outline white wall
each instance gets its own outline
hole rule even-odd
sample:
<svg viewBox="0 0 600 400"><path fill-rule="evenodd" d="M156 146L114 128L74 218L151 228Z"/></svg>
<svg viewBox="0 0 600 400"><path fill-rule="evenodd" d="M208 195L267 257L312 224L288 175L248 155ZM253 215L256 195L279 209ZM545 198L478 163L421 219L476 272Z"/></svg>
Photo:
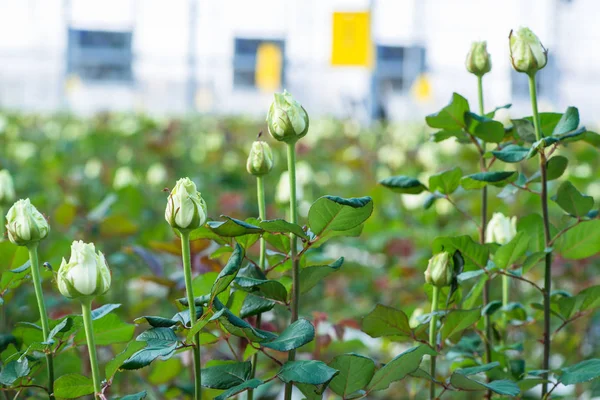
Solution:
<svg viewBox="0 0 600 400"><path fill-rule="evenodd" d="M595 95L600 89L600 53L594 50L600 35L595 19L600 12L600 3L594 0L563 1L559 0L453 0L254 0L195 0L197 7L196 31L192 32L197 56L195 79L197 83L196 106L202 112L264 114L272 94L233 88L233 58L235 37L284 39L286 55L286 88L302 101L312 114L331 114L365 119L367 110L351 109L351 102L367 102L371 92L371 71L363 67L330 67L332 19L333 11L363 11L373 4L373 35L377 43L388 45L425 45L428 74L432 85L432 101L418 104L409 96L398 95L390 99L393 118L408 119L435 110L448 101L453 90L463 93L470 99L475 99L475 79L464 70L464 59L472 40L487 40L493 61L493 72L485 77L487 107L513 102L517 112L528 112L527 100L512 99L508 43L509 30L526 24L535 31L556 59L560 77L558 94L553 105L542 99L544 109L554 107L560 110L570 104L578 104L584 118L593 119ZM0 107L48 110L66 107L83 112L105 109L144 109L151 112L180 113L189 110L190 0L0 0ZM134 84L95 85L66 78L65 69L68 25L78 28L133 31Z"/></svg>

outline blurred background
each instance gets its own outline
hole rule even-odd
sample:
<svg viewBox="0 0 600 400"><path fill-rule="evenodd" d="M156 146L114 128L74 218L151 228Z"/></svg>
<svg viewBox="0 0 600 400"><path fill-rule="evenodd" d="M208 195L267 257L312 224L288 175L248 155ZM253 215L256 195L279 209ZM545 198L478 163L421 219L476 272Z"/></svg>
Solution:
<svg viewBox="0 0 600 400"><path fill-rule="evenodd" d="M431 142L423 118L444 106L456 90L476 105L476 78L465 70L464 61L473 40L487 40L494 68L484 79L486 110L511 103L512 108L499 110L495 117L510 126L510 119L531 115L526 76L512 71L508 51L508 33L522 25L532 28L549 50L549 63L538 75L540 110L562 112L570 105L578 106L583 123L593 130L598 122L596 98L600 90L598 0L250 0L0 0L0 166L13 174L18 197L27 197L50 219L51 235L40 245L40 259L58 267L74 238L93 242L107 255L114 279L111 291L96 303L122 303L117 315L128 326L140 315L173 315L184 286L177 239L163 218L167 195L162 190L187 175L199 186L213 220L223 214L238 218L257 216L255 179L246 172L245 164L250 145L262 129L275 152L275 169L265 178L268 219L286 217L288 199L284 148L266 134L265 118L274 91L289 90L305 107L311 119L309 134L298 143L299 220L304 222L310 204L325 193L345 197L372 196L376 207L360 238L337 239L310 253L310 262L329 262L342 255L347 259L341 271L305 295L301 313L317 325L318 339L305 350L326 361L343 352L360 352L386 363L408 345L369 337L360 331L360 321L378 302L401 309L414 318L427 310L428 301L423 289L423 275L435 236L477 233L476 226L441 198L433 202L426 195L401 196L385 190L376 182L392 175L410 175L426 182L430 175L459 165L465 174L478 172L476 151L451 139L440 144ZM115 394L148 389L152 399L184 398L190 380L176 376L188 366L190 360L175 358L144 370L145 382L137 373L121 372L113 384ZM552 368L600 355L600 314L575 321L556 335ZM600 200L598 148L582 141L556 150L572 160L564 175L580 190ZM0 309L0 333L15 333L16 321L37 319L32 286L4 287L0 287L5 306ZM559 289L574 293L599 282L599 257L575 261L556 259L554 266ZM523 218L540 208L538 197L509 188L490 188L490 209ZM526 369L539 368L541 323L539 310L528 306L521 325L514 327L515 337L526 344L515 357L535 360ZM193 266L201 292L227 261L212 242L194 241ZM56 292L51 272L44 271L49 310L55 319L78 310ZM423 398L424 385L401 383L375 398ZM458 189L454 200L464 212L480 214L479 195ZM64 353L57 374L80 371L78 354ZM205 361L231 358L226 345L215 337ZM541 300L529 285L516 283L513 288L524 305ZM288 323L285 309L277 309L264 318L278 330ZM537 170L536 160L494 168L515 169L529 177ZM108 347L99 356L104 364L126 346L122 343ZM563 227L569 219L552 203L552 222ZM464 359L462 354L451 356L449 368L457 368ZM275 398L280 388L273 385L260 398ZM11 266L0 258L0 271L9 278ZM584 389L569 387L564 395L570 399ZM532 280L542 279L541 268L530 270ZM493 282L491 296L500 297L499 282ZM560 180L550 182L550 193L555 193Z"/></svg>
<svg viewBox="0 0 600 400"><path fill-rule="evenodd" d="M459 89L468 95L476 91L462 64L472 40L487 40L495 70L486 77L486 99L491 104L528 105L528 83L510 68L507 43L509 31L525 24L534 30L551 53L550 61L539 77L539 91L543 107L562 109L576 100L584 116L592 116L595 94L600 88L600 71L594 67L600 60L599 52L591 51L600 40L600 31L594 27L600 6L596 0L453 0L255 0L1 0L0 5L0 107L27 110L90 112L107 110L159 112L263 115L274 90L289 89L314 116L352 117L366 123L378 117L393 120L419 119L422 113L433 110L447 101L451 92Z"/></svg>

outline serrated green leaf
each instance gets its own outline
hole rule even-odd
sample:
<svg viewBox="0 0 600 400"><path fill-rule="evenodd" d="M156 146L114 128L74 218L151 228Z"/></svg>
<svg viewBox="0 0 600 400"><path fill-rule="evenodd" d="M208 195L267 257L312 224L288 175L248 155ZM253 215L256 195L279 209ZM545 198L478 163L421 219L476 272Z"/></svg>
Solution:
<svg viewBox="0 0 600 400"><path fill-rule="evenodd" d="M274 219L272 220L266 220L259 223L260 228L267 232L272 233L293 233L297 236L307 241L308 237L300 225L294 224L289 222L282 219Z"/></svg>
<svg viewBox="0 0 600 400"><path fill-rule="evenodd" d="M55 381L54 388L54 393L57 397L69 399L76 398L94 393L93 383L92 379L76 373L67 374L60 377Z"/></svg>
<svg viewBox="0 0 600 400"><path fill-rule="evenodd" d="M568 107L566 111L562 116L554 128L552 132L552 136L562 135L578 128L580 120L578 109L575 107Z"/></svg>
<svg viewBox="0 0 600 400"><path fill-rule="evenodd" d="M465 236L447 237L439 237L433 240L432 249L434 255L443 251L453 252L459 250L465 262L464 269L466 271L476 269L482 269L486 267L489 257L489 251L488 247L476 242L469 236L463 235Z"/></svg>
<svg viewBox="0 0 600 400"><path fill-rule="evenodd" d="M360 355L351 353L338 356L333 359L328 365L332 368L338 370L339 374L330 382L329 386L332 391L344 398L348 398L349 395L365 387L372 379L375 369L375 364L373 360L367 357Z"/></svg>
<svg viewBox="0 0 600 400"><path fill-rule="evenodd" d="M562 369L562 373L558 381L565 385L571 385L590 381L599 377L600 375L600 359L590 359Z"/></svg>
<svg viewBox="0 0 600 400"><path fill-rule="evenodd" d="M501 122L469 112L465 113L465 122L467 125L466 130L474 136L486 142L493 143L499 143L503 140L505 132L503 124Z"/></svg>
<svg viewBox="0 0 600 400"><path fill-rule="evenodd" d="M259 234L264 231L259 227L237 219L222 215L221 217L226 219L226 221L210 221L206 224L210 230L219 236L224 237L236 237L249 234Z"/></svg>
<svg viewBox="0 0 600 400"><path fill-rule="evenodd" d="M467 391L483 391L487 389L501 395L516 396L520 393L520 389L513 381L507 380L497 380L487 383L478 381L470 378L457 372L456 372L451 375L450 382L456 388Z"/></svg>
<svg viewBox="0 0 600 400"><path fill-rule="evenodd" d="M264 297L283 302L287 302L287 290L281 283L275 280L265 280L242 276L237 276L234 280L235 285L239 286L239 287L252 293L260 292Z"/></svg>
<svg viewBox="0 0 600 400"><path fill-rule="evenodd" d="M320 265L310 266L303 268L300 272L300 281L301 295L307 292L311 289L327 276L336 271L341 267L344 261L343 257L339 258L339 259L328 265Z"/></svg>
<svg viewBox="0 0 600 400"><path fill-rule="evenodd" d="M529 237L526 236L524 232L518 232L516 236L508 243L499 247L493 257L494 263L498 269L506 269L516 263L525 253L528 249L529 243Z"/></svg>
<svg viewBox="0 0 600 400"><path fill-rule="evenodd" d="M247 361L248 362L235 362L212 366L201 370L202 386L215 389L226 390L242 384L249 379L252 368L251 362Z"/></svg>
<svg viewBox="0 0 600 400"><path fill-rule="evenodd" d="M381 185L397 193L408 194L418 194L422 192L428 188L417 179L405 176L394 176L383 179L380 182Z"/></svg>
<svg viewBox="0 0 600 400"><path fill-rule="evenodd" d="M557 249L562 257L575 260L587 258L600 252L600 220L593 220L581 223L569 230L558 240Z"/></svg>
<svg viewBox="0 0 600 400"><path fill-rule="evenodd" d="M448 105L438 112L427 116L426 121L429 127L447 130L461 130L466 127L465 115L469 110L469 104L467 100L457 93L453 93L451 101Z"/></svg>
<svg viewBox="0 0 600 400"><path fill-rule="evenodd" d="M517 163L525 159L529 152L529 148L524 147L512 144L506 146L499 150L492 151L492 154L498 159L504 162L511 163Z"/></svg>
<svg viewBox="0 0 600 400"><path fill-rule="evenodd" d="M384 305L378 304L368 315L363 318L362 323L362 330L369 335L374 338L386 336L402 336L411 337L413 334L409 324L409 320L407 316L403 311L390 307Z"/></svg>
<svg viewBox="0 0 600 400"><path fill-rule="evenodd" d="M314 202L311 206L308 213L308 225L315 236L323 236L332 231L346 231L361 225L371 214L373 210L373 202L370 197L352 198L348 199L332 196L323 196Z"/></svg>
<svg viewBox="0 0 600 400"><path fill-rule="evenodd" d="M409 374L417 370L424 355L428 355L432 356L437 354L432 348L426 345L420 345L409 349L399 355L376 372L367 387L367 391L374 391L387 389L392 382L398 381L403 379Z"/></svg>
<svg viewBox="0 0 600 400"><path fill-rule="evenodd" d="M315 332L313 325L307 319L299 319L287 327L278 337L272 340L263 342L260 344L264 347L283 352L289 351L300 347L314 340Z"/></svg>
<svg viewBox="0 0 600 400"><path fill-rule="evenodd" d="M27 357L22 356L17 359L10 361L4 365L0 373L0 384L10 386L16 381L20 378L29 375L30 369Z"/></svg>
<svg viewBox="0 0 600 400"><path fill-rule="evenodd" d="M214 400L224 400L238 394L250 389L255 389L264 384L262 380L254 378L246 381L229 389L217 396Z"/></svg>
<svg viewBox="0 0 600 400"><path fill-rule="evenodd" d="M328 384L339 372L320 361L312 360L302 360L298 361L288 361L282 366L277 375L283 382L306 383L304 384L317 385Z"/></svg>
<svg viewBox="0 0 600 400"><path fill-rule="evenodd" d="M272 300L261 297L248 293L244 299L241 309L239 314L241 318L246 318L251 316L258 315L271 310L275 306L276 302Z"/></svg>
<svg viewBox="0 0 600 400"><path fill-rule="evenodd" d="M233 251L227 263L217 277L212 287L211 292L211 298L213 298L228 288L230 284L235 278L240 268L241 268L244 255L244 250L240 245L236 243Z"/></svg>
<svg viewBox="0 0 600 400"><path fill-rule="evenodd" d="M513 171L500 171L498 172L482 172L469 175L462 177L460 182L462 187L467 190L480 189L488 185L500 187L504 186L516 180L518 176L517 172Z"/></svg>
<svg viewBox="0 0 600 400"><path fill-rule="evenodd" d="M481 314L481 310L477 308L478 309L464 310L452 310L444 319L441 333L442 341L460 333L475 324L479 319Z"/></svg>
<svg viewBox="0 0 600 400"><path fill-rule="evenodd" d="M429 190L432 192L438 191L439 192L446 195L452 194L458 187L462 176L462 172L460 168L456 167L433 175L429 178Z"/></svg>
<svg viewBox="0 0 600 400"><path fill-rule="evenodd" d="M593 197L581 194L570 181L564 181L558 189L555 201L567 213L575 217L584 217L591 210L594 205L594 201Z"/></svg>
<svg viewBox="0 0 600 400"><path fill-rule="evenodd" d="M116 400L141 400L146 398L147 394L147 392L146 391L142 391L134 394L128 395L121 397L120 397Z"/></svg>

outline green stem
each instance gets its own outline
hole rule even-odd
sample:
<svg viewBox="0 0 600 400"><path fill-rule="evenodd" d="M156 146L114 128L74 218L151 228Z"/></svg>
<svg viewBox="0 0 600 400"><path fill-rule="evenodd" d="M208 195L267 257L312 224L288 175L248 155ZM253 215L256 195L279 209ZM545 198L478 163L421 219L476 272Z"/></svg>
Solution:
<svg viewBox="0 0 600 400"><path fill-rule="evenodd" d="M266 220L266 210L263 176L257 176L257 200L259 211L259 217L261 221ZM261 236L260 241L259 268L263 271L265 270L266 250L266 245L264 237ZM252 362L251 379L255 378L258 358L258 352L253 357ZM261 314L257 314L256 326L259 330L261 327ZM247 395L247 400L253 400L253 389L249 389Z"/></svg>
<svg viewBox="0 0 600 400"><path fill-rule="evenodd" d="M542 367L543 370L549 370L549 365L551 344L550 329L551 318L550 299L552 281L551 277L552 263L552 255L550 252L545 255L545 271L543 296L544 304L544 322L543 343L544 349ZM541 200L544 228L545 248L551 247L550 225L548 207L548 197L546 159L544 149L539 150L540 160L541 184ZM535 132L537 141L542 140L542 134L537 102L537 95L535 73L529 76L529 86ZM542 398L548 393L548 374L544 373L541 378L545 380L542 386Z"/></svg>
<svg viewBox="0 0 600 400"><path fill-rule="evenodd" d="M509 276L503 273L502 278L502 303L503 307L507 306L509 302Z"/></svg>
<svg viewBox="0 0 600 400"><path fill-rule="evenodd" d="M432 314L430 322L429 337L429 342L434 351L437 351L437 336L436 332L437 328L437 320L438 320L436 312L438 307L439 288L435 286L433 288L432 297L431 312ZM431 356L430 363L430 373L431 377L435 380L436 372L436 356ZM431 381L430 384L430 399L433 400L436 398L435 391L435 382Z"/></svg>
<svg viewBox="0 0 600 400"><path fill-rule="evenodd" d="M181 239L182 257L187 298L189 306L190 320L190 326L193 326L196 321L195 299L192 284L191 261L189 231L180 231L181 235ZM201 360L200 337L200 331L195 336L195 342L193 346L194 369L195 383L195 400L201 400L201 394L202 390L201 385Z"/></svg>
<svg viewBox="0 0 600 400"><path fill-rule="evenodd" d="M43 332L44 341L47 341L50 331L48 317L43 295L37 248L38 250L38 242L29 246L28 247L30 261L30 265L33 283ZM48 391L50 399L54 399L54 378L53 357L50 349L47 349L46 356L48 380Z"/></svg>
<svg viewBox="0 0 600 400"><path fill-rule="evenodd" d="M97 358L91 312L92 297L85 297L81 299L82 313L89 355L92 374L95 397L102 392L102 384L97 359Z"/></svg>
<svg viewBox="0 0 600 400"><path fill-rule="evenodd" d="M5 220L4 207L0 205L0 242L4 240L5 228Z"/></svg>
<svg viewBox="0 0 600 400"><path fill-rule="evenodd" d="M484 345L485 348L486 362L492 362L492 357L493 335L490 315L484 315L484 326L486 339ZM481 207L481 220L480 243L485 245L485 235L487 224L487 219L488 197L487 187L482 188ZM483 76L477 76L479 113L482 117L485 114L483 92ZM483 307L486 307L490 300L490 280L485 280L483 292ZM487 169L484 156L486 149L486 142L482 140L482 148L480 156L480 169L484 173ZM487 391L487 398L491 398L491 391Z"/></svg>
<svg viewBox="0 0 600 400"><path fill-rule="evenodd" d="M290 257L292 261L292 282L291 321L292 323L298 320L300 295L299 268L299 261L297 258L297 237L292 233L290 236ZM298 224L297 212L296 189L296 165L295 143L287 143L287 155L290 190L290 223ZM291 400L293 384L288 382L285 387L285 400ZM288 361L295 361L295 350L290 350L288 356Z"/></svg>

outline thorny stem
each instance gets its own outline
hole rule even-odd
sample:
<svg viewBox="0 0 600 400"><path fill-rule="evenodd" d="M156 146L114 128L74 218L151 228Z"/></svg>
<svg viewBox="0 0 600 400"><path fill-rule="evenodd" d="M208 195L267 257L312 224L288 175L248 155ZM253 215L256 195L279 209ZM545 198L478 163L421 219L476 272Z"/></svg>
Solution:
<svg viewBox="0 0 600 400"><path fill-rule="evenodd" d="M297 236L291 232L290 237L290 257L292 261L292 282L291 323L298 320L300 295L299 268L299 260L297 256ZM295 142L287 143L287 155L289 179L290 191L290 223L297 224L298 220L297 215L296 184L296 165ZM285 400L291 400L293 384L288 382L285 387ZM295 350L289 350L288 361L295 361Z"/></svg>
<svg viewBox="0 0 600 400"><path fill-rule="evenodd" d="M547 252L545 258L545 266L544 289L543 295L544 301L544 323L543 344L544 350L543 355L542 370L549 370L550 351L551 347L550 326L551 319L550 300L552 277L551 279L552 256L552 252ZM541 184L541 198L544 229L545 248L551 247L550 225L548 207L548 196L547 179L546 156L543 148L539 150L540 160ZM537 101L535 73L529 75L529 86L535 132L537 141L542 140L542 134L540 126L540 120ZM544 373L541 377L545 381L542 385L542 398L548 393L548 373Z"/></svg>
<svg viewBox="0 0 600 400"><path fill-rule="evenodd" d="M86 297L81 300L82 312L84 327L88 349L92 374L95 397L102 395L102 383L99 370L96 351L94 335L91 312L92 298L90 297Z"/></svg>
<svg viewBox="0 0 600 400"><path fill-rule="evenodd" d="M432 314L430 322L429 337L429 342L434 351L437 351L437 337L436 333L437 323L437 315L436 313L438 304L439 292L439 288L435 286L433 288L432 297L431 312ZM436 372L436 356L431 356L430 361L430 374L434 381L435 380ZM430 384L430 400L434 400L436 398L435 393L435 382L432 381Z"/></svg>
<svg viewBox="0 0 600 400"><path fill-rule="evenodd" d="M181 239L182 257L186 290L187 297L190 316L190 326L193 326L196 321L195 297L193 292L191 266L190 241L189 232L181 230ZM193 349L194 366L195 388L195 400L201 400L202 396L201 381L201 360L200 337L200 331L195 336L195 343Z"/></svg>
<svg viewBox="0 0 600 400"><path fill-rule="evenodd" d="M38 307L44 339L47 342L50 331L49 326L48 316L44 300L38 258L38 242L28 246L32 279ZM49 398L54 400L54 377L53 358L52 354L49 350L46 354L48 381L48 388Z"/></svg>
<svg viewBox="0 0 600 400"><path fill-rule="evenodd" d="M266 210L265 199L264 182L262 176L257 176L257 200L259 211L259 217L262 222L266 219ZM261 271L265 271L266 247L265 239L261 235L260 242L259 267ZM252 359L252 366L250 379L255 378L258 358L258 353L255 353ZM259 330L261 327L261 314L257 314L256 326ZM249 389L247 395L247 400L253 400L253 389Z"/></svg>

